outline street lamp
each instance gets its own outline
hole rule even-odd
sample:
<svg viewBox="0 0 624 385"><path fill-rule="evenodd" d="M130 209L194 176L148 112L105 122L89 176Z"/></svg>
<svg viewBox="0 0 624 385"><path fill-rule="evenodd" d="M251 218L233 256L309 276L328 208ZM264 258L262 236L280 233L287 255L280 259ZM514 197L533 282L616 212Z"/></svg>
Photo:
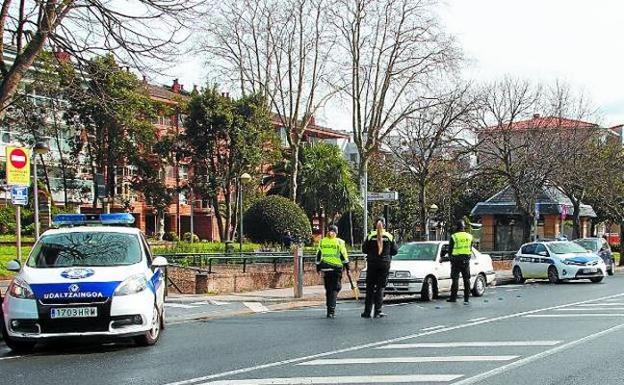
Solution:
<svg viewBox="0 0 624 385"><path fill-rule="evenodd" d="M37 163L37 159L36 155L45 155L50 151L48 147L43 143L38 142L33 148L34 160L33 164L34 180L34 202L35 210L34 214L35 218L35 240L39 239L40 231L39 215L38 184Z"/></svg>
<svg viewBox="0 0 624 385"><path fill-rule="evenodd" d="M252 179L251 175L247 173L243 173L239 178L239 210L240 214L239 227L239 252L242 253L243 239L243 184Z"/></svg>
<svg viewBox="0 0 624 385"><path fill-rule="evenodd" d="M433 215L437 212L439 208L436 204L431 204L433 205L430 205L427 211L427 216L425 225L426 227L426 240L429 241L430 239L430 221L431 215Z"/></svg>

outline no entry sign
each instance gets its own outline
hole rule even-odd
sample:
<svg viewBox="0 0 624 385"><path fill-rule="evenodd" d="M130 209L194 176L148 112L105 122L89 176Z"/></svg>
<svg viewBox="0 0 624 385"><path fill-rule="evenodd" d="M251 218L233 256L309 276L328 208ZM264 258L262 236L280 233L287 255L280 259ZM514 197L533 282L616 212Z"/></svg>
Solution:
<svg viewBox="0 0 624 385"><path fill-rule="evenodd" d="M31 179L30 174L30 149L21 147L6 146L6 164L7 184L13 186L30 186Z"/></svg>

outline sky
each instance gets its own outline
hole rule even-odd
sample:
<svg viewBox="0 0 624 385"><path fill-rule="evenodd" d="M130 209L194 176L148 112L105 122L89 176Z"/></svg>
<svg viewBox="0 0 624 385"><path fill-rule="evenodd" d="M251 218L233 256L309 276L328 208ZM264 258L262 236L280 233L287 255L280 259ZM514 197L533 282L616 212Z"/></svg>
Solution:
<svg viewBox="0 0 624 385"><path fill-rule="evenodd" d="M584 91L600 109L603 125L608 126L624 123L624 0L446 0L440 8L440 16L448 31L456 36L468 60L464 72L466 80L485 81L509 75L547 83L557 79L563 80ZM205 64L198 57L186 57L171 72L173 78L178 77L189 91L193 84L203 85L206 79L201 75L206 73ZM316 119L329 127L350 131L350 119L348 113L338 102L333 102Z"/></svg>

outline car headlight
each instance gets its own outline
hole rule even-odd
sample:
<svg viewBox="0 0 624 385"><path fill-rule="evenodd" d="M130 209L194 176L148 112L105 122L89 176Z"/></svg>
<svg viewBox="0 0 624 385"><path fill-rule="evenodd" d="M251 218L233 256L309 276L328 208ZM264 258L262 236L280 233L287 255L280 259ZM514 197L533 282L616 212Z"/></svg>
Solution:
<svg viewBox="0 0 624 385"><path fill-rule="evenodd" d="M562 262L567 265L582 266L586 265L585 264L584 262L582 263L576 261L568 260L563 260Z"/></svg>
<svg viewBox="0 0 624 385"><path fill-rule="evenodd" d="M365 279L367 274L367 272L365 271L361 271L360 275L359 276L360 279Z"/></svg>
<svg viewBox="0 0 624 385"><path fill-rule="evenodd" d="M27 299L35 299L34 293L30 287L26 282L19 278L15 278L12 282L10 286L7 291L9 295L16 298Z"/></svg>
<svg viewBox="0 0 624 385"><path fill-rule="evenodd" d="M144 275L138 274L128 278L121 283L115 290L114 295L119 296L129 295L138 293L146 289L148 285L147 280Z"/></svg>
<svg viewBox="0 0 624 385"><path fill-rule="evenodd" d="M408 271L398 271L395 273L395 277L398 278L409 278L411 277L411 273Z"/></svg>

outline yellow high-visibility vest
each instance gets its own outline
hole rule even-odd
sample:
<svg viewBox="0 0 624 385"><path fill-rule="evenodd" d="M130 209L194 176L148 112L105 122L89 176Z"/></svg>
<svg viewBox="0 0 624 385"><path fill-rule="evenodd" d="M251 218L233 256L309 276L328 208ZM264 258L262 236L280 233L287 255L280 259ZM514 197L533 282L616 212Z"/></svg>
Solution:
<svg viewBox="0 0 624 385"><path fill-rule="evenodd" d="M473 239L473 236L469 233L461 231L463 232L458 232L453 234L452 237L454 243L453 246L452 254L456 256L459 255L471 255L472 252L471 247Z"/></svg>

